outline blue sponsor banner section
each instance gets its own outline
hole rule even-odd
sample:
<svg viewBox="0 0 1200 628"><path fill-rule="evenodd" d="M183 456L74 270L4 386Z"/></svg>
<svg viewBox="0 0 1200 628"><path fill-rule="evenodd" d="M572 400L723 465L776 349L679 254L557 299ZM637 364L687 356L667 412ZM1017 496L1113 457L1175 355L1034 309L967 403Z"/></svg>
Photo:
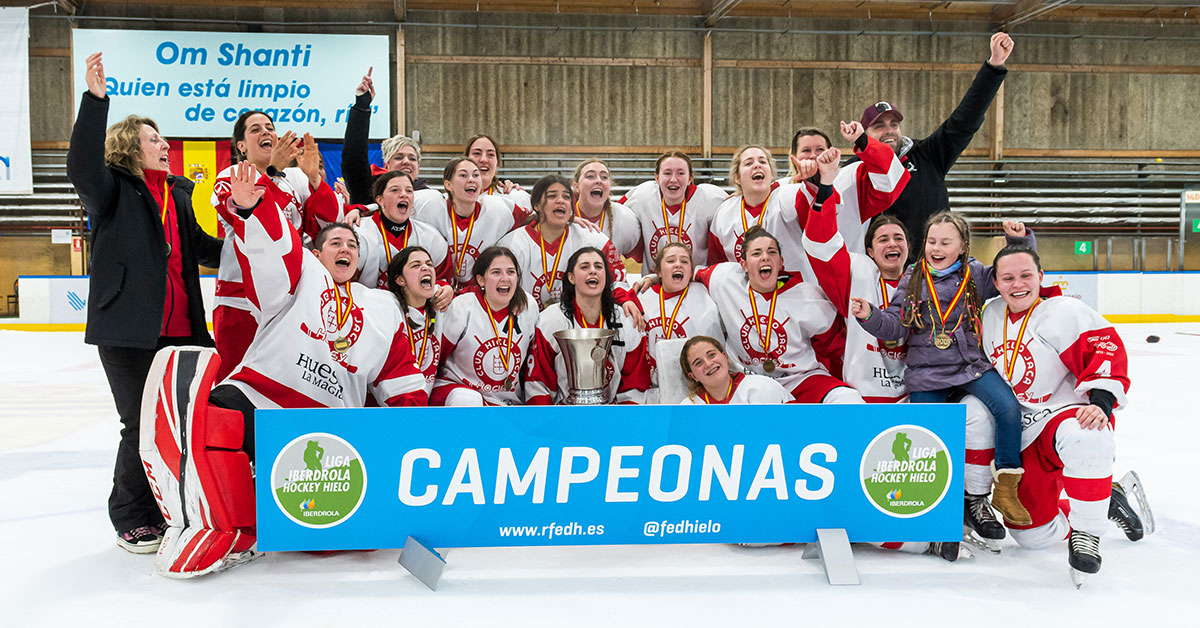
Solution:
<svg viewBox="0 0 1200 628"><path fill-rule="evenodd" d="M410 535L438 547L763 542L813 542L818 528L845 528L852 542L961 540L965 414L962 405L662 406L265 410L256 413L258 539L263 551L400 548Z"/></svg>

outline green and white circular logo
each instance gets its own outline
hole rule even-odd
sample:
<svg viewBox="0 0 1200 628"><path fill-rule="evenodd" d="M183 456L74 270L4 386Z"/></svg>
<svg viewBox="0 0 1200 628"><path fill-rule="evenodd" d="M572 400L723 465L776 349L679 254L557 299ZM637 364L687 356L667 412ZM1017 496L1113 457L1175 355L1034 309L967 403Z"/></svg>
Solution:
<svg viewBox="0 0 1200 628"><path fill-rule="evenodd" d="M348 519L362 503L367 481L366 471L359 454L346 440L328 433L311 433L296 438L283 448L276 458L271 471L271 485L276 504L285 515L302 526L313 528L326 528L338 525Z"/></svg>
<svg viewBox="0 0 1200 628"><path fill-rule="evenodd" d="M862 487L869 501L882 512L893 517L908 518L920 516L933 508L942 500L950 486L953 468L948 450L940 438L926 429L915 425L901 425L886 430L874 438L865 450L860 467Z"/></svg>

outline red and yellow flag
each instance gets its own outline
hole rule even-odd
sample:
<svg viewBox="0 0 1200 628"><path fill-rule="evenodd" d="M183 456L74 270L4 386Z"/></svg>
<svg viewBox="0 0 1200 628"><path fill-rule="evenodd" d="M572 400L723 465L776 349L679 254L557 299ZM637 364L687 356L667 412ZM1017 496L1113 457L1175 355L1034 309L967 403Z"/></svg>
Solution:
<svg viewBox="0 0 1200 628"><path fill-rule="evenodd" d="M215 178L230 162L230 142L226 140L212 141L169 141L171 174L187 177L195 183L192 199L193 210L199 226L208 233L218 237L223 236L218 227L215 210L210 203Z"/></svg>

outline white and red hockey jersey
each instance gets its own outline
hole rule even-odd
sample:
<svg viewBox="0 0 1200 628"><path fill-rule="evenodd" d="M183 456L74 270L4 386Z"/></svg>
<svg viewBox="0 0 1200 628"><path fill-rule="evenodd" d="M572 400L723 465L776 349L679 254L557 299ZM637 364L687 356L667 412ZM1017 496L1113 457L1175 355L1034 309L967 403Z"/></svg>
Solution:
<svg viewBox="0 0 1200 628"><path fill-rule="evenodd" d="M327 224L344 220L344 207L333 189L324 182L315 190L310 187L307 177L301 169L293 167L284 169L281 176L273 178L261 172L257 182L266 192L259 206L273 205L281 211L293 230L301 234L303 243L307 244L316 233ZM238 252L235 248L236 239L229 237L231 226L221 214L231 194L230 176L235 166L229 166L220 172L215 179L210 202L217 211L220 231L225 237L219 264L214 304L253 312L253 306L246 298Z"/></svg>
<svg viewBox="0 0 1200 628"><path fill-rule="evenodd" d="M716 315L717 306L702 283L693 281L684 291L664 294L660 283L637 296L644 314L652 386L658 386L658 368L654 355L655 347L660 340L667 339L688 338L702 335L712 337L724 345L726 340L720 317Z"/></svg>
<svg viewBox="0 0 1200 628"><path fill-rule="evenodd" d="M712 184L689 185L685 193L685 201L679 205L665 207L657 181L651 180L641 183L630 190L618 201L633 211L641 226L643 247L643 261L646 274L656 271L654 260L660 247L668 243L681 241L690 246L694 263L701 264L708 258L708 236L712 220L718 208L728 196L724 190Z"/></svg>
<svg viewBox="0 0 1200 628"><path fill-rule="evenodd" d="M434 385L441 361L442 353L441 315L434 310L432 318L427 317L428 306L419 308L410 306L405 306L404 332L414 357L414 361L425 380L425 392L430 393Z"/></svg>
<svg viewBox="0 0 1200 628"><path fill-rule="evenodd" d="M493 405L521 405L522 395L518 379L531 342L536 332L538 313L532 297L527 295L528 306L519 315L511 316L507 309L490 313L481 292L470 292L455 297L447 311L441 314L442 353L441 364L435 388L466 386L481 393L486 403ZM513 383L511 391L505 388L506 381ZM445 397L436 390L432 397Z"/></svg>
<svg viewBox="0 0 1200 628"><path fill-rule="evenodd" d="M482 193L481 198L490 198L502 202L509 210L513 215L516 222L520 223L533 214L531 197L530 193L524 190L513 188L509 193L504 193L495 188L490 188Z"/></svg>
<svg viewBox="0 0 1200 628"><path fill-rule="evenodd" d="M643 257L642 234L641 226L637 216L629 207L614 201L609 203L611 208L611 219L606 213L602 213L599 219L592 221L596 223L601 231L613 244L620 256L629 258L641 262ZM581 216L577 206L576 214Z"/></svg>
<svg viewBox="0 0 1200 628"><path fill-rule="evenodd" d="M540 310L559 300L568 262L571 256L581 248L592 247L602 250L613 272L614 290L618 284L625 288L625 267L616 248L604 234L591 231L575 224L569 224L567 229L557 241L543 243L535 222L508 233L496 244L509 248L517 258L521 272L521 288L533 296Z"/></svg>
<svg viewBox="0 0 1200 628"><path fill-rule="evenodd" d="M768 377L753 374L733 373L732 378L732 390L724 400L719 401L711 399L701 388L701 393L691 393L678 405L753 405L794 403L793 396L775 380Z"/></svg>
<svg viewBox="0 0 1200 628"><path fill-rule="evenodd" d="M358 236L359 248L358 267L360 271L358 281L369 287L386 289L387 268L394 256L408 246L421 246L427 250L436 269L437 276L441 277L448 273L448 243L434 227L411 218L405 225L401 236L387 230L380 211L361 220L355 231Z"/></svg>
<svg viewBox="0 0 1200 628"><path fill-rule="evenodd" d="M260 326L245 356L226 381L240 389L256 408L363 407L368 392L382 405L423 405L428 401L423 378L415 364L394 295L351 282L339 286L319 260L302 246L299 234L290 225L282 211L264 200L245 220L225 206L219 208L231 231L226 237L236 240L247 297L260 316Z"/></svg>
<svg viewBox="0 0 1200 628"><path fill-rule="evenodd" d="M445 275L439 275L439 279L450 281L459 292L472 284L472 270L475 261L483 250L494 245L515 226L514 216L505 204L495 197L483 196L476 203L474 212L466 217L459 217L453 210L451 201L447 200L440 211L420 220L433 226L449 245L449 257Z"/></svg>
<svg viewBox="0 0 1200 628"><path fill-rule="evenodd" d="M839 371L840 353L839 337L844 327L833 306L814 285L807 283L798 275L780 279L773 319L771 315L772 294L765 295L750 289L746 275L740 265L730 262L697 270L696 278L704 283L717 306L728 337L728 347L733 350L747 372L771 377L794 395L803 381L814 374L829 375L828 365L835 365L833 371ZM766 363L772 364L772 372L767 371Z"/></svg>
<svg viewBox="0 0 1200 628"><path fill-rule="evenodd" d="M868 137L866 148L856 153L860 160L842 167L832 184L834 199L823 204L827 207L836 206L838 231L843 235L848 252L865 253L864 239L866 228L871 219L888 209L906 186L910 176L890 147ZM764 225L779 241L789 268L796 263L791 257L802 254L803 247L802 238L810 205L796 204L794 214L784 213L782 224ZM807 181L802 184L805 188L805 195L811 200L815 199L819 187ZM910 234L910 238L918 238L918 234Z"/></svg>
<svg viewBox="0 0 1200 628"><path fill-rule="evenodd" d="M908 393L904 378L907 349L907 338L897 341L880 341L851 319L849 303L852 297L860 297L882 309L888 307L899 281L884 281L874 260L862 254L849 252L845 241L839 232L834 213L824 208L834 206L832 197L819 208L814 208L809 215L803 239L803 246L820 285L844 321L846 333L844 338L842 379L859 392L867 403L896 402L906 397Z"/></svg>
<svg viewBox="0 0 1200 628"><path fill-rule="evenodd" d="M535 405L561 404L567 397L568 376L565 362L553 333L569 329L585 327L579 309L575 308L572 317L568 318L558 304L546 309L539 318L535 337L531 347L526 382L526 399L528 404ZM639 331L621 309L617 307L616 314L620 325L604 364L605 398L612 403L643 404L650 386L649 357L645 335Z"/></svg>
<svg viewBox="0 0 1200 628"><path fill-rule="evenodd" d="M1116 398L1115 409L1124 406L1129 385L1128 360L1124 343L1113 326L1095 311L1077 299L1061 296L1052 296L1037 303L1031 312L1011 315L1001 297L988 300L983 313L983 349L995 368L1010 384L1022 408L1022 449L1035 440L1050 417L1062 408L1089 404L1088 391L1095 389L1105 390ZM1043 288L1043 296L1059 292Z"/></svg>

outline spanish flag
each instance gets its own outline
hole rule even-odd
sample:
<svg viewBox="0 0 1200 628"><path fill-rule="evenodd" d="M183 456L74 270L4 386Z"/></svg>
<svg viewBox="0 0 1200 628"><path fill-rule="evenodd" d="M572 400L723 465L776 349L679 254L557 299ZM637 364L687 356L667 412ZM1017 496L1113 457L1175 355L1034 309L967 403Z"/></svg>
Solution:
<svg viewBox="0 0 1200 628"><path fill-rule="evenodd" d="M193 210L199 226L208 233L217 237L224 237L218 227L215 210L210 203L215 177L230 164L230 143L227 139L216 141L169 141L171 174L187 177L195 183L192 199Z"/></svg>

